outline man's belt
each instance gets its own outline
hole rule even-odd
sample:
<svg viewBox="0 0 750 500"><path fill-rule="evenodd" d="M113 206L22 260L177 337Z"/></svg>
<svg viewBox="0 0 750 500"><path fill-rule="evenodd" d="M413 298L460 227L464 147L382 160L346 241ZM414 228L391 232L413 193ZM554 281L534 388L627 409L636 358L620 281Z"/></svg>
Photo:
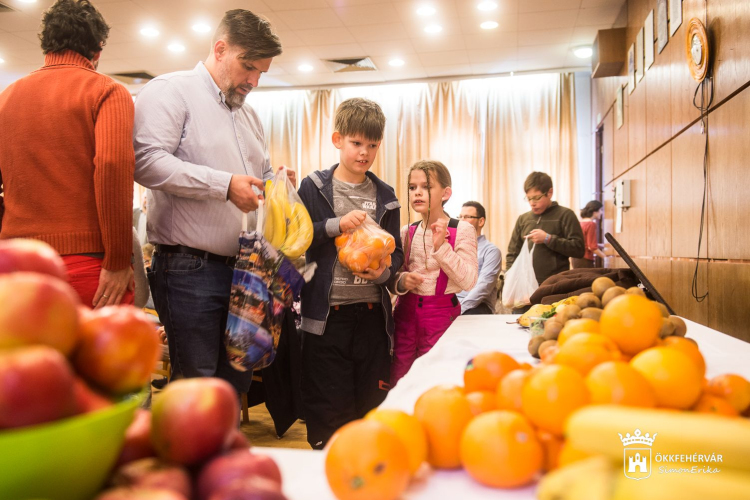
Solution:
<svg viewBox="0 0 750 500"><path fill-rule="evenodd" d="M207 260L220 262L233 267L236 262L236 257L234 256L229 257L211 253L203 250L181 245L171 245L157 244L155 247L156 252L160 254L167 254L171 253L176 254L187 254L203 258Z"/></svg>

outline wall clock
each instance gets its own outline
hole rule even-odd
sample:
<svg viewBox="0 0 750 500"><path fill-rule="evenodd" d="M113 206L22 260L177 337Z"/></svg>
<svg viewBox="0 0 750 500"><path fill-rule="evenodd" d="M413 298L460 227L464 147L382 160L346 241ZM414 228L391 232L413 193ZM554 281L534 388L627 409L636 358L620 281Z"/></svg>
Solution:
<svg viewBox="0 0 750 500"><path fill-rule="evenodd" d="M686 32L686 53L689 67L692 77L699 82L703 81L707 75L710 62L710 54L708 37L707 32L705 27L699 19L694 18L689 21Z"/></svg>

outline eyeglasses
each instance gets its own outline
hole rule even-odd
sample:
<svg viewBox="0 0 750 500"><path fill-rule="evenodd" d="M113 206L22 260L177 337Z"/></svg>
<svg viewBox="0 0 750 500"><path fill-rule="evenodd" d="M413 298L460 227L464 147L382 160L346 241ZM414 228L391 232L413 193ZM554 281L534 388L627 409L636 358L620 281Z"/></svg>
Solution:
<svg viewBox="0 0 750 500"><path fill-rule="evenodd" d="M524 197L524 200L528 202L537 202L541 200L543 198L547 196L546 192L545 194L540 195L532 197Z"/></svg>
<svg viewBox="0 0 750 500"><path fill-rule="evenodd" d="M460 215L456 218L461 219L479 219L483 217L476 216L464 215Z"/></svg>

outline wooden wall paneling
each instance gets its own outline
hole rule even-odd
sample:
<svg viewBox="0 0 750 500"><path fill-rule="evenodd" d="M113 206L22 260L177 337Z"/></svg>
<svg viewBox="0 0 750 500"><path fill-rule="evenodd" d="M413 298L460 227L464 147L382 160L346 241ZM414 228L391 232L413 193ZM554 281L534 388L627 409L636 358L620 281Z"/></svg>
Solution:
<svg viewBox="0 0 750 500"><path fill-rule="evenodd" d="M713 295L709 295L704 301L699 303L694 300L691 293L692 281L695 270L695 260L673 260L671 278L671 298L668 302L678 315L704 325L708 325L709 317L709 308L712 303ZM700 295L706 292L708 284L708 265L706 261L700 261L698 268L698 275L697 286Z"/></svg>
<svg viewBox="0 0 750 500"><path fill-rule="evenodd" d="M697 257L697 251L701 210L701 199L703 192L703 158L705 138L700 132L700 124L696 124L677 137L671 142L672 168L672 256L693 258ZM707 250L709 238L705 227L700 257L706 258L708 254Z"/></svg>
<svg viewBox="0 0 750 500"><path fill-rule="evenodd" d="M602 183L604 187L613 180L614 174L614 152L613 150L616 121L614 117L614 113L609 113L603 121L602 154Z"/></svg>
<svg viewBox="0 0 750 500"><path fill-rule="evenodd" d="M672 137L671 96L671 61L667 47L660 55L655 47L655 62L646 74L643 81L647 81L646 89L646 152L650 153L665 143Z"/></svg>
<svg viewBox="0 0 750 500"><path fill-rule="evenodd" d="M665 51L669 50L671 58L671 99L672 121L672 133L676 134L700 116L700 111L693 106L693 96L698 83L691 77L686 57L685 42L687 25L692 17L698 17L704 20L704 0L683 0L683 21L677 32L670 39Z"/></svg>
<svg viewBox="0 0 750 500"><path fill-rule="evenodd" d="M629 117L629 101L630 101L627 89L623 90L623 126L619 129L615 128L613 149L614 161L614 176L618 177L624 173L630 166L629 157L628 139Z"/></svg>
<svg viewBox="0 0 750 500"><path fill-rule="evenodd" d="M614 112L614 110L609 111L616 99L616 94L617 86L625 84L627 81L626 76L617 76L619 77L596 78L592 78L592 93L591 97L592 123L595 127L601 123L596 120L600 118L603 120L608 112ZM623 57L625 59L626 53Z"/></svg>
<svg viewBox="0 0 750 500"><path fill-rule="evenodd" d="M612 185L605 185L603 192L603 197L604 213L602 221L603 234L608 232L612 234L617 238L619 236L615 234L614 217L615 213L614 206L614 194Z"/></svg>
<svg viewBox="0 0 750 500"><path fill-rule="evenodd" d="M750 259L750 233L747 229L748 212L750 214L750 200L747 189L750 178L747 163L750 156L750 139L748 135L747 118L750 114L750 87L709 115L709 219L709 257L719 259Z"/></svg>
<svg viewBox="0 0 750 500"><path fill-rule="evenodd" d="M750 51L750 39L747 35L750 31L750 2L739 0L710 0L708 12L708 26L714 59L713 69L715 88L715 102L719 102L744 84L750 81L750 60L747 56Z"/></svg>
<svg viewBox="0 0 750 500"><path fill-rule="evenodd" d="M672 161L670 145L667 145L646 159L646 187L647 207L646 214L647 236L647 244L646 253L650 256L671 257L672 235Z"/></svg>
<svg viewBox="0 0 750 500"><path fill-rule="evenodd" d="M626 173L622 178L631 180L631 206L623 215L623 232L626 244L622 243L625 249L631 256L643 256L647 255L646 248L647 248L646 239L647 235L646 230L647 196L646 198L646 168L645 163L641 163Z"/></svg>
<svg viewBox="0 0 750 500"><path fill-rule="evenodd" d="M671 259L646 259L646 268L641 268L646 276L656 289L663 297L670 306L674 307L672 304L673 300L672 287L672 272Z"/></svg>
<svg viewBox="0 0 750 500"><path fill-rule="evenodd" d="M710 262L708 271L709 283L709 296L710 302L708 322L708 327L750 342L750 308L748 304L750 300L750 264L742 263Z"/></svg>
<svg viewBox="0 0 750 500"><path fill-rule="evenodd" d="M629 149L628 160L628 166L631 167L642 160L647 155L646 146L646 120L647 116L646 105L646 91L648 83L646 77L644 77L630 96L628 110L628 145Z"/></svg>

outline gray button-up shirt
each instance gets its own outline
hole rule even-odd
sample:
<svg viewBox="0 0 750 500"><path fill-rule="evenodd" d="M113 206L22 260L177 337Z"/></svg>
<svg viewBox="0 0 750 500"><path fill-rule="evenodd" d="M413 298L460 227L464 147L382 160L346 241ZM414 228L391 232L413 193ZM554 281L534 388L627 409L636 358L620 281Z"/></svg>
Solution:
<svg viewBox="0 0 750 500"><path fill-rule="evenodd" d="M149 242L171 245L184 245L226 256L237 255L242 212L227 199L230 180L233 174L249 175L268 181L273 175L261 121L249 105L232 110L225 104L224 96L203 63L199 62L193 70L161 75L150 82L138 93L135 103L134 145L136 158L135 181L152 190L148 202L147 234ZM251 229L255 220L251 212Z"/></svg>

